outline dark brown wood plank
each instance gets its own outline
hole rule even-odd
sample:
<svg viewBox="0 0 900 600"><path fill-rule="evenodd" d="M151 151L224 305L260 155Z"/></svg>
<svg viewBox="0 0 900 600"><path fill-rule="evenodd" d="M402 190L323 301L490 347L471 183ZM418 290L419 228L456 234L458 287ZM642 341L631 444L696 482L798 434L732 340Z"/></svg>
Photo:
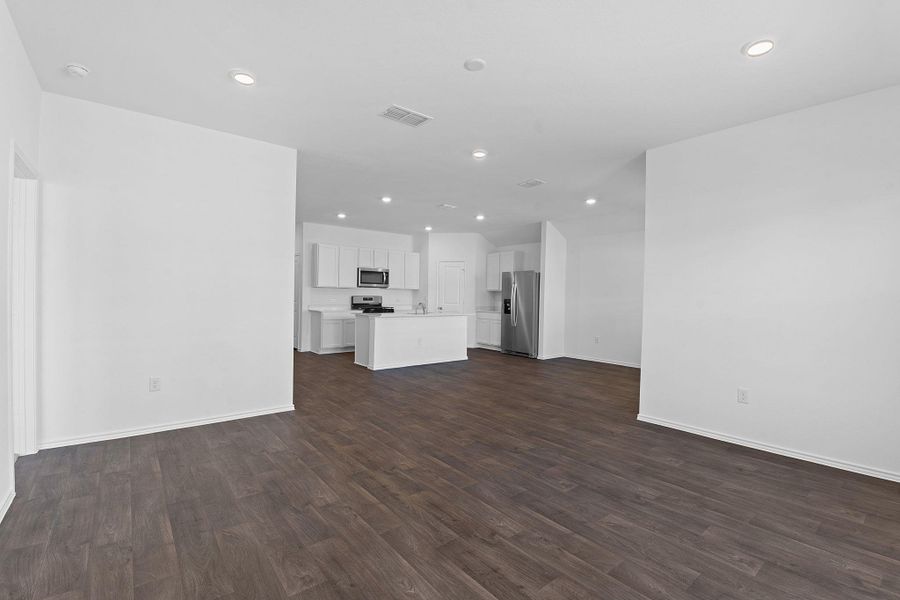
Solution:
<svg viewBox="0 0 900 600"><path fill-rule="evenodd" d="M0 528L0 599L73 600L96 598L168 600L272 598L294 600L368 600L372 598L573 600L599 597L626 600L900 600L900 486L636 422L638 370L567 359L540 362L472 349L469 361L373 373L353 365L351 355L295 355L295 412L44 451L17 461L18 494Z"/></svg>

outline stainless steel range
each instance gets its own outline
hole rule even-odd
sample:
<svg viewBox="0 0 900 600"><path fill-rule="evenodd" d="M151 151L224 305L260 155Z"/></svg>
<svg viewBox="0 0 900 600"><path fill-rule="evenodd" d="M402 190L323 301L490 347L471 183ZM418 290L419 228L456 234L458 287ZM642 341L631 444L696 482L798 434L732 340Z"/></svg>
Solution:
<svg viewBox="0 0 900 600"><path fill-rule="evenodd" d="M387 307L382 305L382 296L373 295L369 296L361 295L355 295L351 297L351 309L356 310L362 310L363 313L394 313L394 307Z"/></svg>

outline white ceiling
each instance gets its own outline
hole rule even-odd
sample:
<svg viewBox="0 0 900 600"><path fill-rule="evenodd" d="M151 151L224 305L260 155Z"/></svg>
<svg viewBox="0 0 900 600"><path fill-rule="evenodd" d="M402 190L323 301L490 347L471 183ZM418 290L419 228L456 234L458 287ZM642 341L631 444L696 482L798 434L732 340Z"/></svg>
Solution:
<svg viewBox="0 0 900 600"><path fill-rule="evenodd" d="M340 224L411 233L430 223L439 231L516 231L542 219L618 221L624 215L641 215L643 194L636 168L644 150L673 141L900 82L900 2L889 0L543 0L188 0L120 1L106 0L6 0L45 90L300 148L299 217L332 224L339 209L350 216ZM435 116L431 123L414 129L377 116L393 102ZM777 41L774 53L751 60L739 52L743 43L764 37ZM255 73L259 84L246 89L229 80L226 73L237 66ZM93 71L82 81L64 74L63 65L80 61ZM487 60L486 70L475 73L462 69L464 59L476 56ZM532 176L548 181L542 188L522 189L515 184ZM491 153L485 161L474 161L469 153L480 146ZM459 205L453 212L435 208L442 201ZM591 209L582 203L591 194L601 200ZM388 207L378 200L386 193L395 199ZM488 215L483 223L473 221L477 211Z"/></svg>

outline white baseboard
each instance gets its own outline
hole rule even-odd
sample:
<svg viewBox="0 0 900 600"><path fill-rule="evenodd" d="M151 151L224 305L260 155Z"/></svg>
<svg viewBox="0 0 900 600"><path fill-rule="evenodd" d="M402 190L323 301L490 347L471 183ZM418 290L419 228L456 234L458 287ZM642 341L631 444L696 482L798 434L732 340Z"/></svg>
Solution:
<svg viewBox="0 0 900 600"><path fill-rule="evenodd" d="M601 363L627 367L640 369L640 363L635 363L602 358L598 358L590 356L578 354L567 354L566 357L575 359Z"/></svg>
<svg viewBox="0 0 900 600"><path fill-rule="evenodd" d="M367 365L363 365L359 363L353 363L360 366L364 366L370 370L377 371L416 366L426 366L432 364L441 364L453 362L460 362L468 360L467 356L444 359L436 361L432 361L417 363L398 363L380 364L376 367L368 367Z"/></svg>
<svg viewBox="0 0 900 600"><path fill-rule="evenodd" d="M15 497L15 489L13 488L8 491L8 492L3 502L0 506L0 522L1 524Z"/></svg>
<svg viewBox="0 0 900 600"><path fill-rule="evenodd" d="M123 438L203 425L253 417L282 412L293 411L295 407L291 404L250 411L232 413L205 418L181 421L147 427L127 429L43 442L39 444L39 449L47 449L80 444Z"/></svg>
<svg viewBox="0 0 900 600"><path fill-rule="evenodd" d="M637 420L698 435L775 454L869 476L896 482L900 482L900 473L878 469L799 451L704 429L642 414L638 414Z"/></svg>
<svg viewBox="0 0 900 600"><path fill-rule="evenodd" d="M502 352L502 349L498 346L489 345L485 344L477 344L476 346L472 346L471 348L478 349L482 349L494 351L498 352Z"/></svg>

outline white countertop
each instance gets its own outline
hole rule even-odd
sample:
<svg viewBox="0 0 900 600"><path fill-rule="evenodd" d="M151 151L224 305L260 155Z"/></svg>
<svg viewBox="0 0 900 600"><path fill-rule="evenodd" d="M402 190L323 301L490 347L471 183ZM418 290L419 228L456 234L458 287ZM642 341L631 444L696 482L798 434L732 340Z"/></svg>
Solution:
<svg viewBox="0 0 900 600"><path fill-rule="evenodd" d="M329 320L351 318L363 312L360 310L352 310L348 308L340 307L309 307L308 310L313 313L319 313L321 317Z"/></svg>
<svg viewBox="0 0 900 600"><path fill-rule="evenodd" d="M395 312L393 313L371 313L359 314L358 317L379 318L433 318L466 316L465 317L473 316L473 313L455 313L433 312L424 314L420 313L416 314L409 312Z"/></svg>
<svg viewBox="0 0 900 600"><path fill-rule="evenodd" d="M500 313L502 308L498 307L491 307L483 306L481 307L476 307L475 313Z"/></svg>

